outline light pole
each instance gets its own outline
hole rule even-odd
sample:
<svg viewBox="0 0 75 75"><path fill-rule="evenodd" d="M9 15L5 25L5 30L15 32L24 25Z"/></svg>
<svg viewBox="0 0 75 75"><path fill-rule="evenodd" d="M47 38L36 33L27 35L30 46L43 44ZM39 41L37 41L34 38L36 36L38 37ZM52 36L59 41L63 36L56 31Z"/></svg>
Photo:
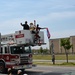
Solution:
<svg viewBox="0 0 75 75"><path fill-rule="evenodd" d="M50 45L51 49L52 59L53 64L55 64L55 58L54 47L53 41L51 41L51 47Z"/></svg>

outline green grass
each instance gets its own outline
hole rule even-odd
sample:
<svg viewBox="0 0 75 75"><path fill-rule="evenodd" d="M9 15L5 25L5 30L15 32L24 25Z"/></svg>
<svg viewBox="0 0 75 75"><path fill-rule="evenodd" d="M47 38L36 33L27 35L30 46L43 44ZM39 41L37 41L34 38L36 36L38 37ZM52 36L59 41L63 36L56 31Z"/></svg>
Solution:
<svg viewBox="0 0 75 75"><path fill-rule="evenodd" d="M60 65L66 65L75 66L75 63L71 62L66 63L66 62L65 62Z"/></svg>
<svg viewBox="0 0 75 75"><path fill-rule="evenodd" d="M40 65L52 66L74 66L75 68L75 63L71 62L67 63L66 62L62 63L55 63L55 65L52 64L54 63L50 62L33 62L33 64Z"/></svg>
<svg viewBox="0 0 75 75"><path fill-rule="evenodd" d="M54 66L75 66L75 63L73 62L65 63L67 62L62 63L64 62L55 62L55 65L52 64L54 63L50 62L40 62L34 61L33 64L40 65L48 65L52 66L50 65ZM50 55L33 55L33 59L36 60L51 60L52 58L52 56ZM66 60L66 55L55 55L55 60ZM69 60L75 60L75 55L73 54L74 55L71 54L68 56Z"/></svg>
<svg viewBox="0 0 75 75"><path fill-rule="evenodd" d="M36 59L41 60L51 60L52 58L52 56L50 55L33 55L33 59L34 59L38 60ZM58 60L66 60L66 55L55 55L55 59ZM75 55L73 54L74 55L71 54L68 56L69 60L75 60Z"/></svg>

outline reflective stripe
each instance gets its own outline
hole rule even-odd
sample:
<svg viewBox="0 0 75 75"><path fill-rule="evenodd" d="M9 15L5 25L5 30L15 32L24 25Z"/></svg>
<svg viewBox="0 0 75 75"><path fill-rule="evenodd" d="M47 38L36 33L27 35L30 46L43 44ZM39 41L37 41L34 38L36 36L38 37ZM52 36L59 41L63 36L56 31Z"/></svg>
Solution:
<svg viewBox="0 0 75 75"><path fill-rule="evenodd" d="M6 62L6 65L15 65L15 62Z"/></svg>

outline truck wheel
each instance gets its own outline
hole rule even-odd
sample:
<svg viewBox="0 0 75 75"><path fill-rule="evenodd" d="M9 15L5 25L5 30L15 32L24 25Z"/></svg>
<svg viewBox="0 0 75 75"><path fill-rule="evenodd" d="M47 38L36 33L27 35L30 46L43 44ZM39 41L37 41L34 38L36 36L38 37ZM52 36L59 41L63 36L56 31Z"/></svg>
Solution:
<svg viewBox="0 0 75 75"><path fill-rule="evenodd" d="M4 73L5 71L5 66L3 62L0 62L0 73Z"/></svg>

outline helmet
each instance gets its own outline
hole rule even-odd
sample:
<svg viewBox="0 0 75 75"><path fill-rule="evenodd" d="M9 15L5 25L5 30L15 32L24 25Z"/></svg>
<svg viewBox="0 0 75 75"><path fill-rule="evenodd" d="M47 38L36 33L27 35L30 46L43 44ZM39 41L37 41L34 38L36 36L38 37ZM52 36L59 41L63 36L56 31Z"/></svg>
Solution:
<svg viewBox="0 0 75 75"><path fill-rule="evenodd" d="M30 24L31 25L33 25L32 21Z"/></svg>

